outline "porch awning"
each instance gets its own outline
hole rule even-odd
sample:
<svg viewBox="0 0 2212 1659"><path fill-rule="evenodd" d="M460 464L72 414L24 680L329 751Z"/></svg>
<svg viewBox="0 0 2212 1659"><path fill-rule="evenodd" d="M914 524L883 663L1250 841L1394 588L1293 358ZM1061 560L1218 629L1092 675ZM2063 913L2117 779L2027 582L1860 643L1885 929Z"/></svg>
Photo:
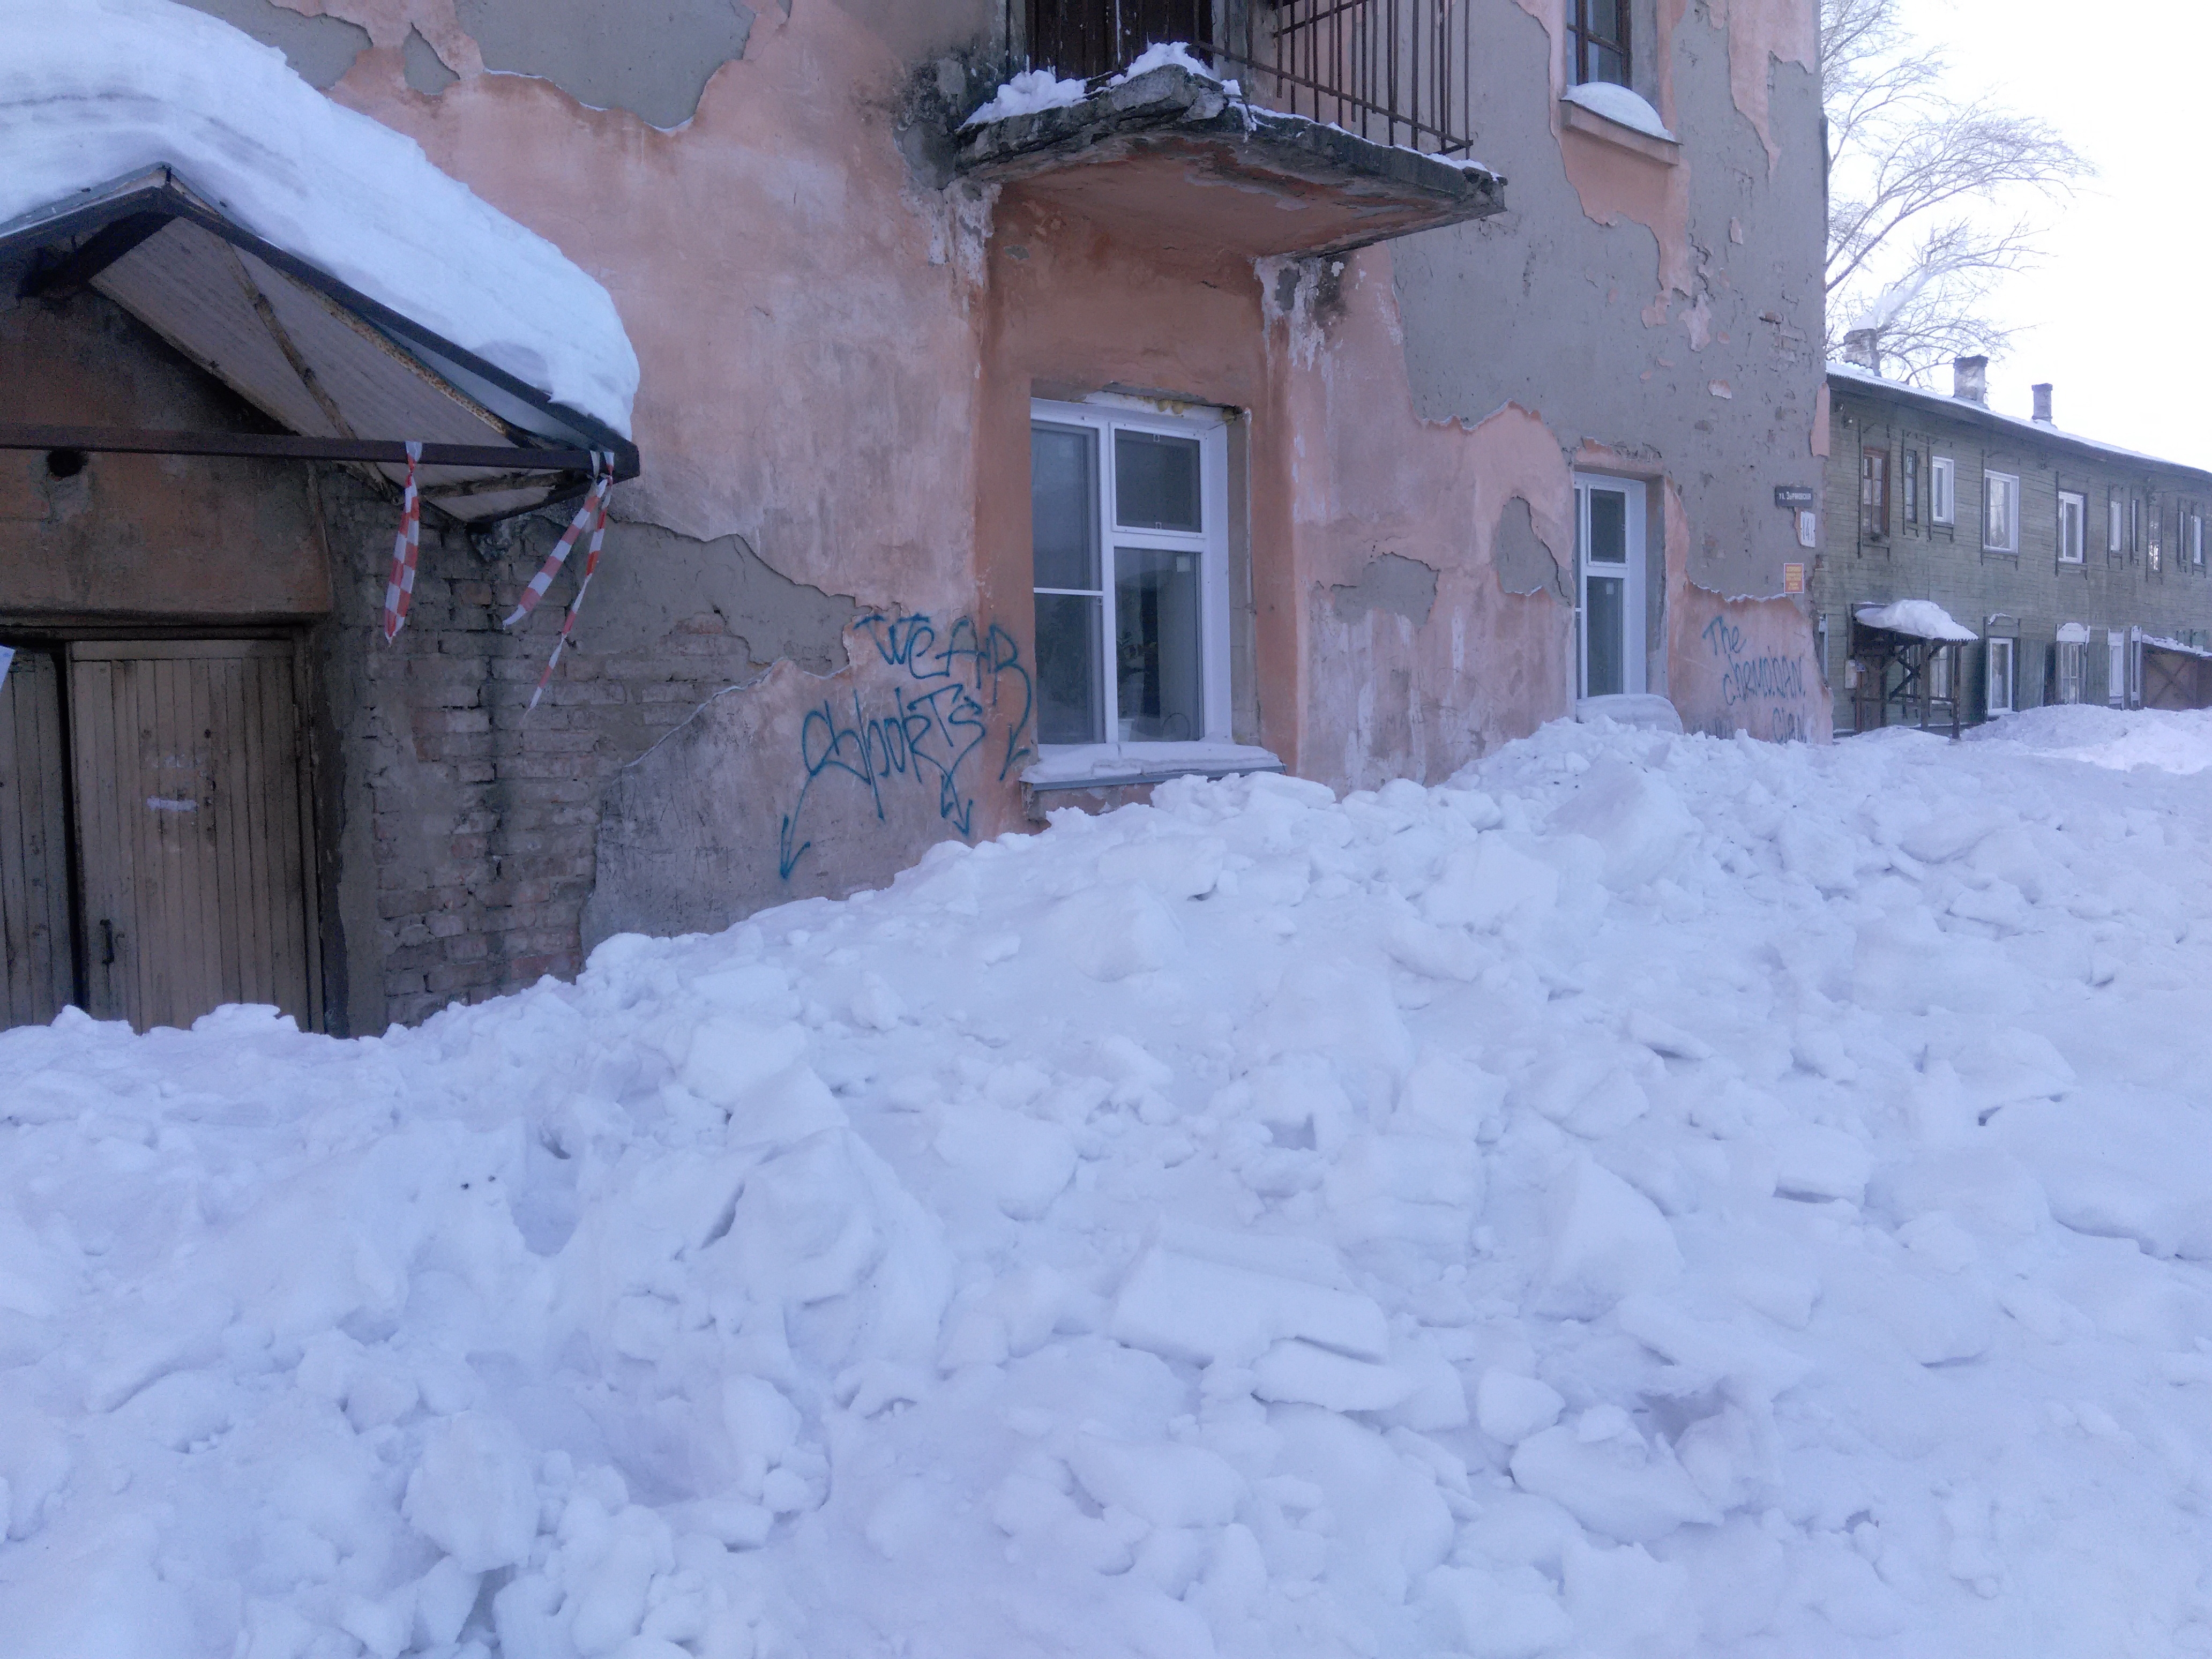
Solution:
<svg viewBox="0 0 2212 1659"><path fill-rule="evenodd" d="M229 220L164 166L0 226L0 270L20 273L19 291L27 298L89 288L106 296L295 436L121 430L42 423L0 423L0 447L248 455L370 465L396 483L404 477L405 441L427 445L418 477L424 499L460 520L494 520L574 491L589 477L592 451L611 455L618 477L638 471L635 447L597 418L557 404L543 391Z"/></svg>
<svg viewBox="0 0 2212 1659"><path fill-rule="evenodd" d="M28 296L97 290L263 412L287 435L73 429L34 386L0 383L0 446L332 459L402 476L405 441L425 443L425 497L457 518L489 520L580 487L599 451L625 477L637 470L627 433L639 366L606 289L550 243L438 168L413 140L307 86L277 52L206 12L160 0L44 0L12 18L0 69L0 284Z"/></svg>

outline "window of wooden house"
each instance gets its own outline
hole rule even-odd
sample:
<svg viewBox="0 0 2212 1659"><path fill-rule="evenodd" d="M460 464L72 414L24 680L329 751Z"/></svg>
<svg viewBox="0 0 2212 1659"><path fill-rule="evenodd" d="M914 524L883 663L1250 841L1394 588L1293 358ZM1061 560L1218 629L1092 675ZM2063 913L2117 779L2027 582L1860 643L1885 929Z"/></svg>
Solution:
<svg viewBox="0 0 2212 1659"><path fill-rule="evenodd" d="M1908 447L1904 453L1901 477L1903 520L1907 527L1917 527L1920 524L1922 458L1918 451Z"/></svg>
<svg viewBox="0 0 2212 1659"><path fill-rule="evenodd" d="M1889 490L1889 457L1886 447L1867 447L1862 452L1862 537L1868 540L1881 540L1887 538L1888 525Z"/></svg>
<svg viewBox="0 0 2212 1659"><path fill-rule="evenodd" d="M1952 526L1955 519L1955 465L1952 457L1933 456L1930 460L1929 514L1930 524L1939 526Z"/></svg>
<svg viewBox="0 0 2212 1659"><path fill-rule="evenodd" d="M2146 514L2148 533L2145 544L2146 564L2148 571L2154 573L2161 569L2161 553L2160 520L2157 498L2154 494L2148 502Z"/></svg>
<svg viewBox="0 0 2212 1659"><path fill-rule="evenodd" d="M2086 511L2086 496L2083 493L2061 490L2058 495L2058 538L2057 558L2060 562L2079 564L2084 562Z"/></svg>
<svg viewBox="0 0 2212 1659"><path fill-rule="evenodd" d="M1984 510L1985 517L1984 546L1985 550L2006 553L2018 553L2020 481L2017 476L1990 471L1984 474Z"/></svg>
<svg viewBox="0 0 2212 1659"><path fill-rule="evenodd" d="M2124 501L2118 492L2108 492L2108 515L2107 549L2108 557L2117 558L2125 552L2125 516Z"/></svg>

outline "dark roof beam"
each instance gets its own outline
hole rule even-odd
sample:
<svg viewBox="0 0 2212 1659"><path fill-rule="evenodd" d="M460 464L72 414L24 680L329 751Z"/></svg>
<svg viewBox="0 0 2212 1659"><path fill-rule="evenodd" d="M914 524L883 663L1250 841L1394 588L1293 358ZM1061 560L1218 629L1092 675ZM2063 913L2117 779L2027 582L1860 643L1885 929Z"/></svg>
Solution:
<svg viewBox="0 0 2212 1659"><path fill-rule="evenodd" d="M65 297L81 291L104 270L162 229L173 216L165 211L144 211L112 221L96 230L70 252L34 267L18 289L20 298Z"/></svg>

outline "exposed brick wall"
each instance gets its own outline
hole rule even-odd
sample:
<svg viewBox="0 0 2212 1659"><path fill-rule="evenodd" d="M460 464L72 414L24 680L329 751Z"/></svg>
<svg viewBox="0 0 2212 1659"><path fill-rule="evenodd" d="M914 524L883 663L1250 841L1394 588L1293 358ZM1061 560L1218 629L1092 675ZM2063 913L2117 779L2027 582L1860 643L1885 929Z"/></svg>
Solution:
<svg viewBox="0 0 2212 1659"><path fill-rule="evenodd" d="M410 618L395 647L383 644L380 626L397 506L347 477L323 479L337 611L319 639L326 740L324 841L338 866L331 883L348 976L374 975L374 994L355 982L337 1026L361 1025L380 996L382 1020L412 1024L453 1001L473 1002L580 969L580 915L592 884L600 797L607 780L719 690L761 672L716 614L680 621L654 646L608 656L592 648L592 605L537 709L527 708L581 568L580 549L530 621L509 633L498 627L557 532L557 526L533 519L506 552L487 559L461 530L426 520ZM622 526L612 526L606 558L621 557Z"/></svg>

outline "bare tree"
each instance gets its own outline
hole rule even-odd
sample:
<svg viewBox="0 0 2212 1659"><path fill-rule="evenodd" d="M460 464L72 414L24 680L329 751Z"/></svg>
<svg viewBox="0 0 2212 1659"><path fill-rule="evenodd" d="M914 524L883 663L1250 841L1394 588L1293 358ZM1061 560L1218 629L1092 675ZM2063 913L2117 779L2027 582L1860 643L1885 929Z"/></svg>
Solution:
<svg viewBox="0 0 2212 1659"><path fill-rule="evenodd" d="M1826 282L1830 354L1840 352L1846 335L1863 332L1869 368L1916 381L1953 355L2002 352L2010 333L1994 321L1987 302L2003 278L2040 257L2041 214L2093 170L2047 122L2007 110L1986 97L1961 100L1950 90L1946 61L1921 47L1901 21L1902 0L1821 0L1821 66L1830 168Z"/></svg>

